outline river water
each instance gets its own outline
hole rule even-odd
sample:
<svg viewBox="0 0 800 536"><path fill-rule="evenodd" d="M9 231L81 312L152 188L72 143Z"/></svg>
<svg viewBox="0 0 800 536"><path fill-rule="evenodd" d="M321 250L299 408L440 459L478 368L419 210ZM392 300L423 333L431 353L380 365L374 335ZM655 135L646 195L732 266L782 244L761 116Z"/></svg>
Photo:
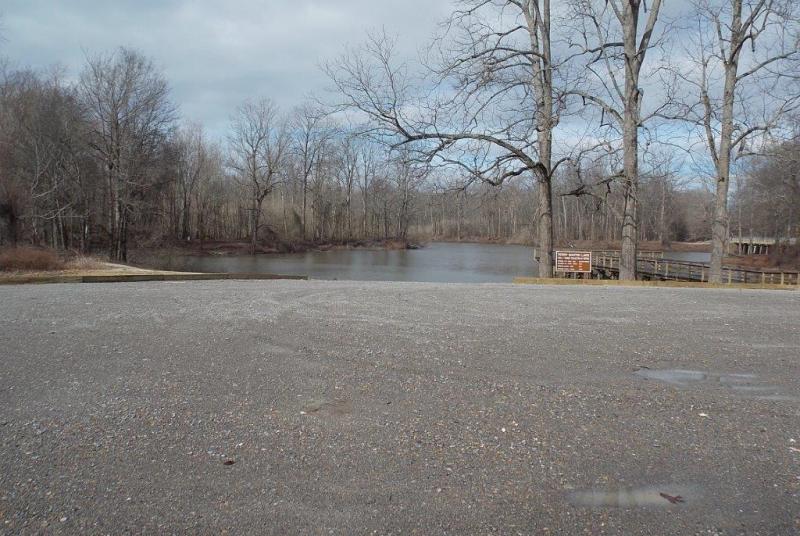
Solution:
<svg viewBox="0 0 800 536"><path fill-rule="evenodd" d="M536 276L536 265L533 259L533 248L524 246L462 243L432 243L418 250L338 250L289 254L271 254L251 256L176 256L161 260L158 264L164 269L184 271L213 272L255 272L300 275L306 275L313 279L342 280L413 281L420 282L467 282L471 283L510 282L516 276ZM676 260L707 261L708 254L670 252L664 256Z"/></svg>

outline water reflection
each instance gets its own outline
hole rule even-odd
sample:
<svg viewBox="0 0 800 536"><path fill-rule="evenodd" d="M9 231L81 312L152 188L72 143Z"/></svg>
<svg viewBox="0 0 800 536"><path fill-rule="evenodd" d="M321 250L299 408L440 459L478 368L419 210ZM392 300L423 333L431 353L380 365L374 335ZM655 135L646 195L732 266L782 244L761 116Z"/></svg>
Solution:
<svg viewBox="0 0 800 536"><path fill-rule="evenodd" d="M644 368L636 371L635 375L643 378L662 382L683 388L693 386L699 387L703 389L713 389L717 388L728 389L739 393L743 396L752 396L759 399L783 401L794 401L795 397L782 395L778 386L765 383L755 374L728 374L693 370L671 369L652 369Z"/></svg>
<svg viewBox="0 0 800 536"><path fill-rule="evenodd" d="M568 500L577 506L600 507L620 507L624 508L653 506L665 507L691 501L696 501L699 495L698 491L693 486L686 486L665 485L663 486L648 486L637 488L607 489L595 489L573 492L568 494Z"/></svg>
<svg viewBox="0 0 800 536"><path fill-rule="evenodd" d="M669 251L664 251L664 257L665 259L677 261L699 263L710 263L710 253L706 252L691 252Z"/></svg>
<svg viewBox="0 0 800 536"><path fill-rule="evenodd" d="M533 248L524 246L457 243L433 243L417 250L340 250L291 254L275 254L251 256L176 256L148 263L161 268L184 271L215 272L252 272L306 275L314 279L373 280L433 282L464 282L475 283L498 282L511 282L515 276L537 276L536 264L533 258ZM698 262L708 260L708 253L667 252L665 258Z"/></svg>
<svg viewBox="0 0 800 536"><path fill-rule="evenodd" d="M511 282L515 276L536 276L536 269L532 248L523 246L482 244L434 243L417 250L342 250L293 254L277 254L250 256L177 256L161 260L156 263L164 269L207 272L257 272L307 275L313 279L374 280L434 282Z"/></svg>

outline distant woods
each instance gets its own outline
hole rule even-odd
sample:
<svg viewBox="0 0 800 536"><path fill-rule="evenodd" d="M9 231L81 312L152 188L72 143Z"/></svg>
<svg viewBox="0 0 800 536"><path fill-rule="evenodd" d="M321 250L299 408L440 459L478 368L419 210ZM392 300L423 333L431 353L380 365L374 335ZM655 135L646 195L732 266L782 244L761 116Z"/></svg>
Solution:
<svg viewBox="0 0 800 536"><path fill-rule="evenodd" d="M575 240L620 241L630 262L639 241L714 240L716 257L729 234L795 237L800 231L800 152L797 9L791 1L698 0L678 18L660 13L661 1L570 0L552 8L542 0L460 1L420 65L399 61L392 38L378 34L325 66L332 93L288 110L258 91L233 111L227 131L210 136L200 124L182 118L163 72L141 53L126 48L88 57L80 73L40 72L4 65L0 70L0 244L35 244L70 250L106 252L114 259L126 260L131 249L229 241L247 242L253 252L280 244L376 239L482 239L537 244L545 259L555 243Z"/></svg>
<svg viewBox="0 0 800 536"><path fill-rule="evenodd" d="M201 243L205 240L247 240L252 244L300 241L324 241L369 238L406 238L434 224L440 236L456 237L455 209L457 195L437 185L424 167L356 133L331 118L328 112L310 104L284 111L267 98L244 101L231 117L229 133L223 141L212 141L199 124L180 121L163 74L137 51L122 48L112 53L89 58L77 83L66 84L60 74L4 69L0 84L0 243L29 243L83 251L107 251L113 259L126 260L130 248Z"/></svg>

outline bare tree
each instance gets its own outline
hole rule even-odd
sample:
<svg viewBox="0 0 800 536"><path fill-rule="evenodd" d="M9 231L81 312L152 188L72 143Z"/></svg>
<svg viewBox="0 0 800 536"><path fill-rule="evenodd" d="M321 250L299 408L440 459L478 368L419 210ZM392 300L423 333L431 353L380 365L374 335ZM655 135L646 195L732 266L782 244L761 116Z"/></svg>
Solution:
<svg viewBox="0 0 800 536"><path fill-rule="evenodd" d="M202 162L198 176L193 188L194 200L191 204L195 213L195 232L200 241L201 250L210 230L215 230L218 235L220 230L214 228L213 224L223 210L226 203L226 198L230 196L230 191L226 187L228 183L225 176L223 151L216 143L211 143L201 138L196 140L203 143L202 150L195 153L197 155L202 154Z"/></svg>
<svg viewBox="0 0 800 536"><path fill-rule="evenodd" d="M740 239L744 232L751 236L762 235L788 239L800 237L800 135L796 134L794 140L770 148L767 155L748 159L748 165L736 173L736 188L732 198L735 209L734 220Z"/></svg>
<svg viewBox="0 0 800 536"><path fill-rule="evenodd" d="M347 105L366 115L374 126L371 132L389 138L392 146L410 145L420 161L455 167L475 181L498 185L513 178L528 175L537 179L540 189L536 236L540 252L539 271L543 277L551 277L553 237L551 178L560 161L553 164L553 135L562 111L555 79L561 66L554 58L551 39L551 9L549 0L460 0L450 19L444 23L445 33L438 42L442 54L432 62L434 91L415 94L415 89L428 84L424 80L413 81L407 65L395 63L393 42L385 36L372 36L364 47L327 66L326 70Z"/></svg>
<svg viewBox="0 0 800 536"><path fill-rule="evenodd" d="M251 253L255 254L256 250L263 202L279 182L288 150L289 138L285 122L279 116L278 110L273 102L267 99L262 99L256 102L248 101L239 106L231 122L231 133L229 137L230 153L230 166L234 172L234 178L249 191L250 199L250 219Z"/></svg>
<svg viewBox="0 0 800 536"><path fill-rule="evenodd" d="M176 141L178 150L176 175L178 190L180 198L180 239L187 240L192 238L191 227L192 204L199 184L203 178L203 174L208 172L209 162L208 148L202 125L189 123L178 132Z"/></svg>
<svg viewBox="0 0 800 536"><path fill-rule="evenodd" d="M333 133L332 125L327 120L327 113L311 103L307 103L295 108L292 118L292 151L297 158L300 170L302 189L302 201L301 222L303 239L307 238L307 224L309 181L310 177L318 163L322 149Z"/></svg>
<svg viewBox="0 0 800 536"><path fill-rule="evenodd" d="M0 221L5 218L12 243L27 238L37 243L49 243L53 248L85 247L85 233L81 234L80 244L71 244L71 234L66 231L71 221L78 221L86 214L88 193L80 188L88 185L87 175L93 175L94 167L87 155L85 115L77 99L75 88L65 83L60 69L53 69L44 76L30 71L7 72L0 65Z"/></svg>
<svg viewBox="0 0 800 536"><path fill-rule="evenodd" d="M417 164L413 158L408 158L408 151L401 151L393 163L390 173L391 181L394 187L395 194L392 199L396 216L395 237L402 240L407 240L414 200L413 196L427 176L428 168Z"/></svg>
<svg viewBox="0 0 800 536"><path fill-rule="evenodd" d="M623 181L622 242L619 277L628 281L636 278L639 218L638 207L639 167L639 130L647 119L642 113L643 94L640 79L646 56L652 45L654 32L662 4L661 0L652 0L648 12L643 9L644 2L640 0L573 0L573 20L578 24L571 46L587 59L584 67L587 83L592 90L573 89L570 93L579 97L587 104L600 108L602 123L620 132L622 138L623 166L620 174Z"/></svg>
<svg viewBox="0 0 800 536"><path fill-rule="evenodd" d="M709 281L721 282L723 261L729 236L728 198L732 167L737 159L754 154L781 134L782 121L800 106L800 28L799 9L795 0L697 0L694 4L694 21L696 28L687 52L689 60L677 75L694 91L677 115L701 128L714 170L715 198L712 225L712 249Z"/></svg>
<svg viewBox="0 0 800 536"><path fill-rule="evenodd" d="M90 117L92 127L90 144L105 168L109 194L108 198L109 210L108 230L112 259L127 260L129 224L133 213L137 207L136 200L149 185L152 176L149 172L157 159L159 151L175 120L176 110L169 98L169 86L152 62L136 51L121 47L113 53L89 58L80 80L82 99Z"/></svg>
<svg viewBox="0 0 800 536"><path fill-rule="evenodd" d="M377 172L378 162L378 148L366 138L360 138L358 148L357 159L360 160L359 177L359 181L358 185L361 191L362 203L362 237L366 238L369 233L369 217L370 195L371 186Z"/></svg>
<svg viewBox="0 0 800 536"><path fill-rule="evenodd" d="M353 236L352 213L353 192L358 179L359 169L359 159L360 155L357 144L357 141L354 136L345 136L340 139L337 147L338 151L338 161L336 167L336 176L340 189L342 189L344 194L344 205L345 215L343 225L346 229L346 238L350 240Z"/></svg>

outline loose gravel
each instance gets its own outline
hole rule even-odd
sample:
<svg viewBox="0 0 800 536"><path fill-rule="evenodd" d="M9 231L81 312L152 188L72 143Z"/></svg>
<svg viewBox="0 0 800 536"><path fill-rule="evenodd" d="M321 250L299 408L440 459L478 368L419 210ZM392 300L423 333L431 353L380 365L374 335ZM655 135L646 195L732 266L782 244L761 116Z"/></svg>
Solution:
<svg viewBox="0 0 800 536"><path fill-rule="evenodd" d="M733 534L800 534L800 294L791 292L646 288L277 281L220 281L2 287L0 298L0 532L11 534Z"/></svg>

